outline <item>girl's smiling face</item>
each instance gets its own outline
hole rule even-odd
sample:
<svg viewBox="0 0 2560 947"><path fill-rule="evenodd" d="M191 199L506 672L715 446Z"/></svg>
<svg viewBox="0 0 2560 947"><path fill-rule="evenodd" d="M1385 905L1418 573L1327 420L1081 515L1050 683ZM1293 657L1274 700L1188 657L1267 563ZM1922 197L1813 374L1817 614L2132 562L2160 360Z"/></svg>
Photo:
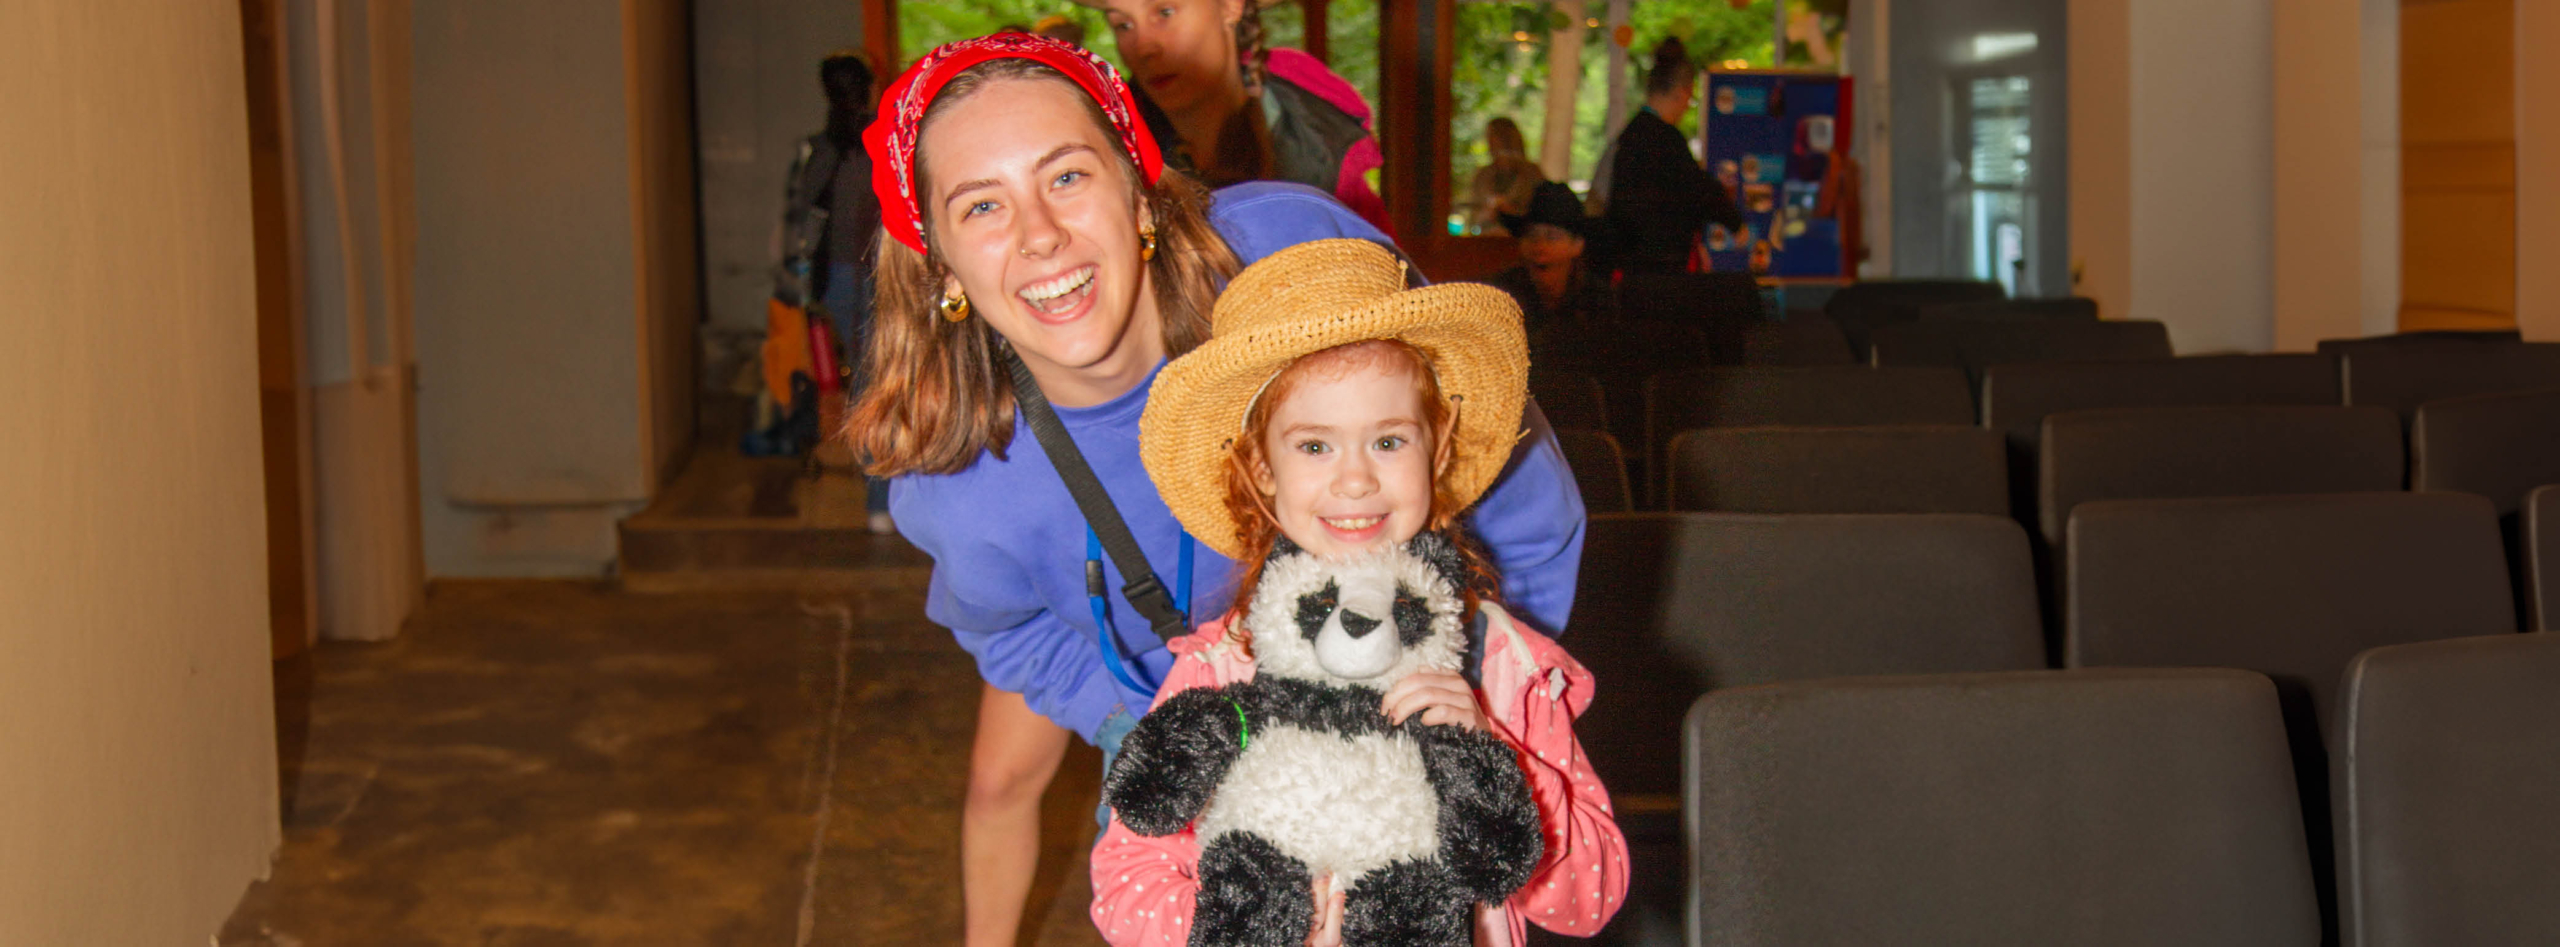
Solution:
<svg viewBox="0 0 2560 947"><path fill-rule="evenodd" d="M1440 440L1427 417L1419 375L1423 368L1400 345L1368 341L1304 357L1272 385L1279 400L1270 406L1255 480L1283 536L1318 557L1337 558L1413 539L1430 520Z"/></svg>

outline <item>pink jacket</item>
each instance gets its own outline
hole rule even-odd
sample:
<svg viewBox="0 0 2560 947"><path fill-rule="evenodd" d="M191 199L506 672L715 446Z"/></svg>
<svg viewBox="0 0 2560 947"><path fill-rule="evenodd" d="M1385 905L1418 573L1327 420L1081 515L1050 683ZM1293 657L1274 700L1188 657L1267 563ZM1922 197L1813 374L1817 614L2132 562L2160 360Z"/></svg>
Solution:
<svg viewBox="0 0 2560 947"><path fill-rule="evenodd" d="M1628 886L1626 843L1614 820L1607 791L1592 771L1573 732L1572 721L1588 706L1594 688L1591 674L1548 637L1516 622L1496 604L1484 603L1488 629L1479 694L1496 734L1518 750L1547 835L1541 862L1527 885L1502 905L1478 908L1476 941L1481 946L1514 947L1524 942L1526 920L1563 935L1590 936L1607 923L1623 902ZM1137 835L1115 817L1092 853L1093 920L1112 946L1186 944L1194 905L1199 847L1191 829L1157 839ZM1223 619L1169 645L1178 658L1157 697L1157 704L1184 690L1252 680L1255 663L1227 641Z"/></svg>

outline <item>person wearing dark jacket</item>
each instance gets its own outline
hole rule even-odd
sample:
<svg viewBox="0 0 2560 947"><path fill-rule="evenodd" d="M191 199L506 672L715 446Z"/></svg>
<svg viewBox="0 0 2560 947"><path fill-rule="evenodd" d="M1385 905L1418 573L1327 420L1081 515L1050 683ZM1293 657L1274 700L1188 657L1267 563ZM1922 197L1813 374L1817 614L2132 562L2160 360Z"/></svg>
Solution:
<svg viewBox="0 0 2560 947"><path fill-rule="evenodd" d="M1584 253L1593 225L1569 184L1551 181L1535 186L1525 214L1499 213L1500 222L1517 240L1521 262L1486 281L1512 295L1521 306L1534 357L1544 339L1604 328L1618 321L1617 299L1604 276L1595 275L1585 263Z"/></svg>
<svg viewBox="0 0 2560 947"><path fill-rule="evenodd" d="M1693 247L1708 223L1716 223L1739 235L1745 220L1730 194L1701 166L1676 126L1693 102L1698 73L1678 39L1667 39L1655 50L1653 68L1648 72L1646 105L1631 116L1613 145L1606 215L1615 239L1615 268L1623 272L1686 272Z"/></svg>

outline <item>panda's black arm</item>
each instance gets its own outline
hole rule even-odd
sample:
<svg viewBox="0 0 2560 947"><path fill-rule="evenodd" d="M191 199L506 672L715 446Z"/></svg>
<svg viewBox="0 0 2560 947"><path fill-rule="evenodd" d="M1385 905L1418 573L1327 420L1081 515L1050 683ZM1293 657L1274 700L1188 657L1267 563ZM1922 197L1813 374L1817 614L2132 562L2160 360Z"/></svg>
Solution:
<svg viewBox="0 0 2560 947"><path fill-rule="evenodd" d="M1500 902L1525 885L1542 857L1543 840L1540 818L1514 749L1488 733L1456 727L1431 725L1409 728L1420 744L1426 769L1440 802L1439 827L1442 858L1463 890L1480 902Z"/></svg>
<svg viewBox="0 0 2560 947"><path fill-rule="evenodd" d="M1179 693L1141 719L1126 737L1105 781L1103 798L1132 831L1149 837L1169 835L1183 829L1205 808L1243 746L1237 713L1243 690L1249 683L1215 688L1199 688Z"/></svg>

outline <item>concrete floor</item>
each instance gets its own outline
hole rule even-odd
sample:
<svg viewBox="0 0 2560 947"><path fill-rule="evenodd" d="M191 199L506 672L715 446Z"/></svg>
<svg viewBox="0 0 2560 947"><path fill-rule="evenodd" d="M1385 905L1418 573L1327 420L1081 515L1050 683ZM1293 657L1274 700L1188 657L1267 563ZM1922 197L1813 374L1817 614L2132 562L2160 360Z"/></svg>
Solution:
<svg viewBox="0 0 2560 947"><path fill-rule="evenodd" d="M850 592L817 596L771 593L626 594L599 582L441 582L405 635L385 644L330 643L278 669L287 840L270 879L251 888L217 943L222 947L493 945L852 945L956 943L959 936L958 819L978 682L968 659L921 615L921 583L904 570ZM1098 757L1079 745L1047 801L1043 864L1024 944L1100 944L1082 913Z"/></svg>

